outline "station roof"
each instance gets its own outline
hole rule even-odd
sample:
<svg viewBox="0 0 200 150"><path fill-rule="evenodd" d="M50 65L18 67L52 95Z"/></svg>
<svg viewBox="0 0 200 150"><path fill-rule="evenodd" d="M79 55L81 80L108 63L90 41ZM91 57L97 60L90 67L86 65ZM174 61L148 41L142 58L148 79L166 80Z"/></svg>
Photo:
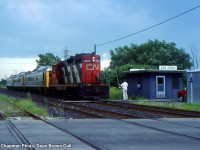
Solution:
<svg viewBox="0 0 200 150"><path fill-rule="evenodd" d="M187 72L189 73L192 72L190 73L195 72L200 72L200 68L199 68L192 70L188 70Z"/></svg>
<svg viewBox="0 0 200 150"><path fill-rule="evenodd" d="M122 73L127 74L132 74L147 73L175 73L173 74L180 73L186 73L186 70L165 70L151 69L130 69L130 71L125 71Z"/></svg>

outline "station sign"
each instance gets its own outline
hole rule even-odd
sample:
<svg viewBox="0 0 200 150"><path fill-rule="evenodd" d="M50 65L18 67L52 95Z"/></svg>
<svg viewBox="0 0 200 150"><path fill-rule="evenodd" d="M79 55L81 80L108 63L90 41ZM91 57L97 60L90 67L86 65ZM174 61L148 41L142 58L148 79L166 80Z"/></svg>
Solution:
<svg viewBox="0 0 200 150"><path fill-rule="evenodd" d="M168 66L160 65L159 68L159 70L177 70L177 66Z"/></svg>

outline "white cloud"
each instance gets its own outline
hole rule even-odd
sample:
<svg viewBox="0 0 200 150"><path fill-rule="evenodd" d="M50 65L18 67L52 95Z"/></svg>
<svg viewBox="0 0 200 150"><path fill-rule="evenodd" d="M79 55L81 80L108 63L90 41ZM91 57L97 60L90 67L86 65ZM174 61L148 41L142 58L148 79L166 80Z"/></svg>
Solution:
<svg viewBox="0 0 200 150"><path fill-rule="evenodd" d="M0 59L0 79L4 79L7 78L11 75L17 74L21 72L31 71L36 68L37 62L36 64L36 59L38 58L11 58L3 57L1 58Z"/></svg>
<svg viewBox="0 0 200 150"><path fill-rule="evenodd" d="M106 60L102 60L101 63L101 70L102 70L110 66L110 60L108 59Z"/></svg>
<svg viewBox="0 0 200 150"><path fill-rule="evenodd" d="M111 62L110 58L110 55L107 53L103 53L101 56L101 70L102 70L110 66L110 60Z"/></svg>

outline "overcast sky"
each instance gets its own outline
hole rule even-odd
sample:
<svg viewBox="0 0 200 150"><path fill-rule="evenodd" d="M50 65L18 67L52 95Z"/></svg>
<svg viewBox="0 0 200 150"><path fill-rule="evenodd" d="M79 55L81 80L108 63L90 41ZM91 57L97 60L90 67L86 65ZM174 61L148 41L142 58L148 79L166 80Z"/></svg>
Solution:
<svg viewBox="0 0 200 150"><path fill-rule="evenodd" d="M0 0L0 79L22 71L32 70L37 66L35 61L39 53L50 52L59 57L63 58L63 51L66 47L70 50L69 55L72 55L83 52L85 53L92 52L94 48L94 44L100 44L106 42L131 34L149 27L179 14L190 9L200 5L200 0L113 0ZM198 49L200 49L200 8L197 9L166 23L149 30L122 40L105 45L97 47L97 54L101 55L103 61L102 66L108 65L110 56L109 51L120 46L129 45L132 43L139 44L146 42L150 39L164 40L167 42L175 42L178 48L183 47L188 51L193 44Z"/></svg>

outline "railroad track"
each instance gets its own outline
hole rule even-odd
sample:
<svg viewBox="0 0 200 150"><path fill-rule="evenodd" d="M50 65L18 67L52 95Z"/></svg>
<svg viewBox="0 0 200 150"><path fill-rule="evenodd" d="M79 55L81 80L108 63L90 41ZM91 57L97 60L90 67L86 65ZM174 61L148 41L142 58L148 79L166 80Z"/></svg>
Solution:
<svg viewBox="0 0 200 150"><path fill-rule="evenodd" d="M142 118L136 115L123 113L124 112L119 112L112 110L108 110L100 108L97 108L89 106L82 105L81 103L62 103L63 107L64 106L70 107L69 106L77 109L84 110L91 113L92 114L94 114L99 116L103 118L109 118L124 119L135 119Z"/></svg>
<svg viewBox="0 0 200 150"><path fill-rule="evenodd" d="M83 118L103 118L103 117L97 114L94 114L84 110L79 109L75 107L68 105L64 106L66 105L62 105L62 102L53 100L47 101L42 100L41 97L36 96L32 98L34 99L33 100L37 102L42 103L45 105L47 105L54 108L58 109L58 111L63 110L67 112L71 112L80 114L81 115L85 117Z"/></svg>
<svg viewBox="0 0 200 150"><path fill-rule="evenodd" d="M34 101L41 102L39 103L47 104L52 107L58 107L56 108L61 109L67 111L72 111L76 113L81 113L79 114L84 115L88 118L109 118L126 119L131 119L142 118L140 117L139 116L130 114L122 113L116 111L101 109L88 106L85 106L78 102L79 103L66 103L62 101L56 101L55 99L51 98L47 99L49 100L47 101L42 100L40 96L36 96L32 97Z"/></svg>
<svg viewBox="0 0 200 150"><path fill-rule="evenodd" d="M123 102L122 104L121 102L122 106L118 105L117 106L115 105L110 105L111 101L108 103L102 102L98 102L94 101L96 102L79 103L74 103L80 107L86 108L97 109L104 111L112 111L113 113L117 112L123 114L124 114L135 117L136 118L162 118L167 117L166 115L162 115L150 112L146 112L141 110L138 110L127 107L123 107ZM123 118L126 119L130 119L128 118ZM68 102L67 104L69 104Z"/></svg>
<svg viewBox="0 0 200 150"><path fill-rule="evenodd" d="M129 110L127 111L125 107L124 109L120 108L116 109L116 108L117 107L113 108L114 106L107 108L106 108L108 104L104 103L101 103L101 106L104 104L104 106L105 107L94 107L94 105L100 105L98 101L92 102L90 103L92 105L84 105L84 103L80 102L75 103L71 102L67 103L60 100L58 100L55 98L49 98L38 95L32 95L32 99L40 103L43 103L43 105L47 105L58 109L59 111L62 110L68 113L63 113L66 114L71 113L75 114L79 114L75 116L79 116L76 118L108 118L125 119L129 119L148 118L157 116L155 117L158 118L162 118L166 116L156 115L149 112L147 113L143 112L143 113L140 112L135 110L130 112ZM27 94L23 93L20 93L6 90L3 92L5 92L10 95L11 94L14 96L22 97L26 97ZM85 103L88 104L89 104L89 103ZM149 115L150 113L150 117Z"/></svg>
<svg viewBox="0 0 200 150"><path fill-rule="evenodd" d="M131 109L138 110L144 112L151 112L151 113L163 115L167 117L175 117L192 118L199 118L200 116L200 112L195 111L183 110L168 108L159 107L155 106L151 106L135 104L126 103L113 101L107 101L103 102L96 102L101 105L106 105L104 104L111 106L120 108Z"/></svg>
<svg viewBox="0 0 200 150"><path fill-rule="evenodd" d="M31 145L30 141L26 138L20 130L18 130L18 129L9 119L5 119L7 118L3 115L4 114L0 112L0 121L4 121L3 122L9 131L17 141L19 145ZM34 147L24 147L24 149L32 150L36 150L35 149Z"/></svg>
<svg viewBox="0 0 200 150"><path fill-rule="evenodd" d="M176 135L181 137L185 137L193 139L200 141L200 138L198 137L196 137L191 135L183 134L185 133L176 132L164 129L161 127L155 127L153 126L140 123L128 121L129 120L119 120L121 121L129 124L138 126L149 129L157 131L162 132L169 134ZM181 124L177 124L178 125L179 125L181 129L182 127L186 125ZM159 121L167 123L171 123L170 122L164 121L159 120ZM200 128L197 128L193 126L187 126L193 128L200 129ZM156 121L158 121L157 119ZM177 123L173 123L175 124Z"/></svg>
<svg viewBox="0 0 200 150"><path fill-rule="evenodd" d="M114 120L124 123L130 124L136 126L140 126L140 127L161 132L178 136L183 137L185 137L193 139L200 141L200 138L193 136L184 134L184 133L175 132L168 130L157 127L156 127L149 125L143 124L139 122L134 122L126 119L112 118ZM102 150L106 149L106 148L92 141L87 139L87 137L85 137L81 136L70 130L65 128L64 126L60 126L59 124L53 123L52 123L37 116L34 117L36 118L37 118L54 127L62 131L63 132L67 133L73 136L83 142L90 146L94 149ZM73 104L75 102L65 102L61 101L56 104L62 104L61 106L66 105L70 108L70 107L73 108L78 107L78 109L85 109L85 105L84 107L82 103L81 105L77 103ZM50 100L49 99L49 104L50 102L52 106L55 105L53 106L57 105L51 101L54 99ZM186 125L179 124L180 128L181 127ZM160 121L161 120L157 120L158 118L153 119L156 121ZM112 104L116 107L118 107L117 104ZM91 108L87 109L90 111L91 111ZM166 122L164 123L170 123L168 122L164 121ZM86 105L86 107L90 107L88 106ZM126 106L126 108L128 107L130 106ZM37 98L40 99L42 98ZM102 105L104 104L99 104ZM199 129L200 129L200 128L196 128ZM89 103L91 103L90 101ZM93 101L92 103L94 103ZM107 101L106 103L108 103ZM34 114L32 115L34 116ZM191 125L190 127L192 127ZM22 136L23 138L23 135Z"/></svg>
<svg viewBox="0 0 200 150"><path fill-rule="evenodd" d="M55 108L59 110L64 110L62 111L67 112L63 114L72 113L76 114L77 118L107 118L126 119L147 118L145 119L154 118L175 118L179 117L184 118L199 118L200 116L200 112L174 109L157 107L153 106L149 106L134 104L120 102L112 101L92 101L82 102L64 101L64 99L59 99L50 97L46 97L39 95L34 95L36 94L32 95L32 99L44 105L48 105ZM22 97L26 97L27 95L28 94L11 91L3 89L4 90L0 90L0 92L4 91L3 92L10 95L11 94L14 96Z"/></svg>
<svg viewBox="0 0 200 150"><path fill-rule="evenodd" d="M22 110L24 109L18 108L20 109L28 114L35 119L40 120L54 127L63 132L71 135L80 141L88 145L93 149L100 150L106 150L106 148L95 143L79 135L75 134L75 133L60 126L56 124L50 122L41 118L41 117L31 113L32 112L30 112L26 110ZM0 121L2 120L10 132L18 142L20 146L21 145L28 145L30 146L23 149L34 150L35 150L35 148L34 144L29 142L29 141L17 127L8 119L7 120L1 112L0 115ZM31 146L32 144L32 147L30 147Z"/></svg>
<svg viewBox="0 0 200 150"><path fill-rule="evenodd" d="M28 147L26 148L23 149L34 150L36 149L33 143L30 142L23 134L12 122L12 121L5 119L3 115L1 113L0 115L0 119L1 117L3 121L6 126L10 132L18 142L20 146L24 145L28 145ZM77 139L82 142L88 145L93 149L100 150L106 150L106 148L104 148L104 147L97 144L79 135L56 124L50 122L41 118L36 115L32 114L26 110L23 110L27 112L33 116L33 117L38 119L52 126L65 133L69 134Z"/></svg>

